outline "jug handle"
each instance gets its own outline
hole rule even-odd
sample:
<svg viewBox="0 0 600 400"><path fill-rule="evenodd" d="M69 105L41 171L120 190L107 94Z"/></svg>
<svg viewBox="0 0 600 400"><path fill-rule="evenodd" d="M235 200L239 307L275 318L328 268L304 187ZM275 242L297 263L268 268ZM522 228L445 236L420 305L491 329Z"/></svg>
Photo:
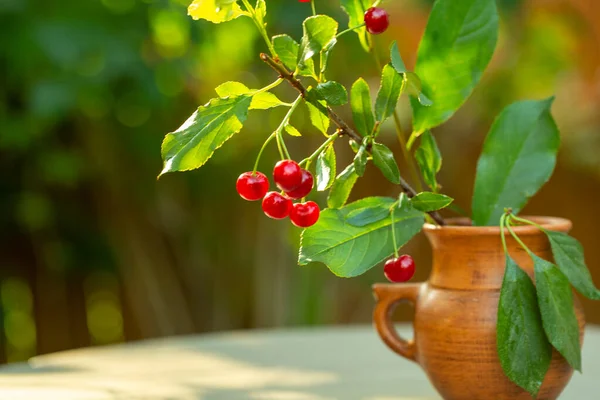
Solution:
<svg viewBox="0 0 600 400"><path fill-rule="evenodd" d="M381 338L386 345L395 352L409 360L417 362L416 351L414 340L406 340L400 337L393 325L392 314L395 307L400 302L407 301L415 305L417 301L422 283L417 284L377 284L373 285L373 289L377 302L373 317L376 328Z"/></svg>

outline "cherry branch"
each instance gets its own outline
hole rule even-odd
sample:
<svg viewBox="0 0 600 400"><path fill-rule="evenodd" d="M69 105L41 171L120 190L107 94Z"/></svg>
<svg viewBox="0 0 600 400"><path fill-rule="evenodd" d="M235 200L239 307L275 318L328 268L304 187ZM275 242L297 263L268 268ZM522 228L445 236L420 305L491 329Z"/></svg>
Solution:
<svg viewBox="0 0 600 400"><path fill-rule="evenodd" d="M299 80L281 62L277 61L265 53L261 53L260 58L274 70L293 87L298 91L305 101L309 102L318 108L323 110L323 106L315 99L307 98L307 90ZM338 136L346 135L358 143L362 143L363 137L355 131L328 105L326 109L328 115L332 121L338 128ZM403 191L407 194L409 198L416 196L417 192L400 176L400 185ZM441 226L446 225L443 217L437 212L429 212L428 214Z"/></svg>

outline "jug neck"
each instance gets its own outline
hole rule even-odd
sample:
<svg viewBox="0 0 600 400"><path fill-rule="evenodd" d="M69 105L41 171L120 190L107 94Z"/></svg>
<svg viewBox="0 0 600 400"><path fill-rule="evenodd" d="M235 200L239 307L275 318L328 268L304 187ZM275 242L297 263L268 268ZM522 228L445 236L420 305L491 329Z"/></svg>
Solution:
<svg viewBox="0 0 600 400"><path fill-rule="evenodd" d="M432 247L433 253L433 263L429 284L440 288L460 290L499 290L502 286L505 264L505 256L500 233L500 228L496 226L477 227L470 225L470 221L466 218L447 219L448 225L440 226L425 224L424 231ZM552 251L546 235L535 226L513 226L513 230L532 252L544 259L552 261ZM526 273L533 277L533 264L530 257L505 229L505 235L509 254ZM571 229L572 223L567 219L548 217L526 217L542 226L544 229L566 233Z"/></svg>

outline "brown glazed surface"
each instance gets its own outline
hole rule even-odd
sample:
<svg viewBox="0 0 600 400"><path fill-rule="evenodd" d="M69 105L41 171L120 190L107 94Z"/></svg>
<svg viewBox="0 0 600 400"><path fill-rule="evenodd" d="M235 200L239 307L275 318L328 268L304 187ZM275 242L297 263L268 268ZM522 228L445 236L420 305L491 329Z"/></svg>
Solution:
<svg viewBox="0 0 600 400"><path fill-rule="evenodd" d="M420 364L439 393L447 400L509 400L532 399L528 394L506 378L500 365L496 350L496 321L498 300L503 277L505 260L500 237L500 227L471 227L467 219L454 219L449 221L449 226L441 227L425 224L424 231L433 248L433 263L432 272L428 282L413 284L378 284L373 286L378 303L375 309L374 320L377 329L384 342L397 353ZM556 399L567 385L573 373L572 367L555 350L551 366L537 399ZM414 341L406 341L399 337L392 326L391 317L394 306L403 300L415 304ZM513 228L534 253L547 260L552 260L551 248L544 234L534 227L527 226ZM508 234L507 243L511 257L533 278L533 265L530 258ZM570 221L558 218L530 218L550 230L568 232L572 226ZM576 311L583 341L584 316L580 303L575 296Z"/></svg>

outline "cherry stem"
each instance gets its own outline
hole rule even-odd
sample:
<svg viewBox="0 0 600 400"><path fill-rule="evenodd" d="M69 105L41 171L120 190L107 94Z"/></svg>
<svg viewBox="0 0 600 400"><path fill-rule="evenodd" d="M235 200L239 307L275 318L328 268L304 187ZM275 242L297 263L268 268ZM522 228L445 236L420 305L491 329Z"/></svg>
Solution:
<svg viewBox="0 0 600 400"><path fill-rule="evenodd" d="M290 155L282 135L283 131L285 127L289 122L293 114L302 100L302 96L298 96L296 100L292 104L290 109L283 119L279 126L276 130L277 143L280 148L280 154L282 153L281 148L283 151L282 158L292 159Z"/></svg>
<svg viewBox="0 0 600 400"><path fill-rule="evenodd" d="M260 58L273 69L294 88L298 91L303 99L319 108L324 108L316 99L310 99L306 98L306 90L302 83L282 64L275 60L265 53L261 53ZM346 135L358 143L362 143L363 137L355 131L329 106L325 108L331 120L338 128L338 136ZM414 197L418 193L400 176L400 185L402 189L410 198ZM446 225L442 216L436 211L428 213L438 225L442 226Z"/></svg>
<svg viewBox="0 0 600 400"><path fill-rule="evenodd" d="M312 14L313 16L316 15L316 9L314 0L311 0L311 4Z"/></svg>
<svg viewBox="0 0 600 400"><path fill-rule="evenodd" d="M308 169L310 165L328 146L338 138L341 135L337 132L332 135L310 156L299 163L300 166L306 165L306 169Z"/></svg>
<svg viewBox="0 0 600 400"><path fill-rule="evenodd" d="M354 27L352 27L340 32L336 35L336 38L338 38L343 35L347 33L363 27L367 24L363 23Z"/></svg>
<svg viewBox="0 0 600 400"><path fill-rule="evenodd" d="M280 156L281 159L289 159L289 153L286 153L286 151L284 151L285 146L282 146L282 142L283 142L282 138L280 134L276 134L276 141L278 149Z"/></svg>
<svg viewBox="0 0 600 400"><path fill-rule="evenodd" d="M262 146L260 150L256 159L255 164L253 170L253 174L257 171L259 162L264 151L268 144L275 138L277 132L273 132L265 141Z"/></svg>
<svg viewBox="0 0 600 400"><path fill-rule="evenodd" d="M398 248L397 243L396 237L395 226L394 211L396 207L396 205L394 205L391 210L391 225L393 244L394 248L394 252L395 258L398 258L399 256Z"/></svg>
<svg viewBox="0 0 600 400"><path fill-rule="evenodd" d="M261 148L258 155L254 165L253 174L257 170L262 155L266 147L274 138L278 138L278 146L281 158L285 158L284 156L279 138L283 130L288 123L293 113L296 109L300 103L302 96L298 96L298 98L291 105L290 109L282 121L279 127L266 139ZM273 83L279 82L279 80L275 82ZM273 84L269 85L272 86ZM289 159L289 152L288 157Z"/></svg>

